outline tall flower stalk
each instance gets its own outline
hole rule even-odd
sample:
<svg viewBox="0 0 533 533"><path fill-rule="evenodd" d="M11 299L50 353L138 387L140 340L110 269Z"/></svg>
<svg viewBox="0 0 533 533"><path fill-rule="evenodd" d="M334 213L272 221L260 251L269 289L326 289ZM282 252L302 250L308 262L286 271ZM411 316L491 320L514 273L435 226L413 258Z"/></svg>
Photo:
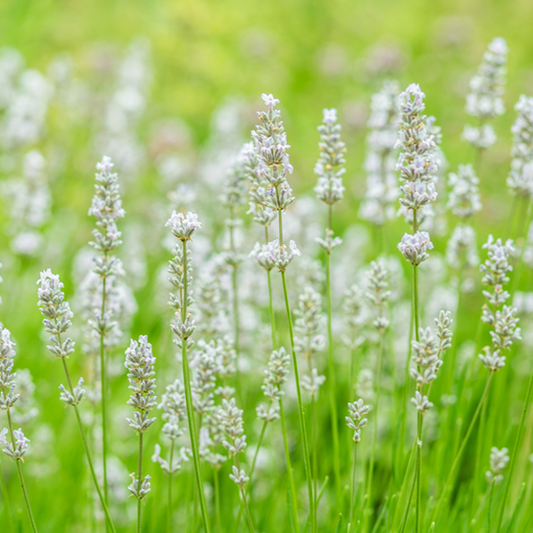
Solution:
<svg viewBox="0 0 533 533"><path fill-rule="evenodd" d="M171 325L172 330L176 336L175 343L181 349L184 387L186 400L187 416L196 480L205 532L210 533L210 525L203 483L203 478L200 460L200 451L192 397L190 367L187 350L193 346L192 336L195 330L195 323L187 307L194 302L190 288L192 277L191 254L186 244L192 240L192 235L201 225L196 214L189 212L185 215L174 211L166 224L178 240L173 252L175 256L169 262L170 282L177 291L170 294L169 306L175 310L176 323Z"/></svg>
<svg viewBox="0 0 533 533"><path fill-rule="evenodd" d="M367 418L363 418L371 408L367 405L364 405L363 399L359 399L353 403L348 403L349 416L344 417L348 426L348 427L354 431L353 440L355 444L354 449L352 469L352 478L350 488L350 508L348 518L348 533L353 530L357 529L352 527L354 518L355 500L356 472L356 467L357 451L358 445L361 439L361 430L367 423Z"/></svg>
<svg viewBox="0 0 533 533"><path fill-rule="evenodd" d="M38 281L38 305L44 317L43 323L46 331L50 334L50 343L47 347L50 352L62 361L67 383L67 389L63 385L59 387L61 391L60 398L65 404L73 407L81 436L94 485L102 505L107 521L107 525L113 533L116 531L112 520L94 468L94 465L78 406L85 395L85 391L82 387L84 378L80 378L77 385L73 387L71 378L67 364L67 360L74 351L75 343L69 338L62 337L71 326L72 313L68 302L64 301L65 296L62 290L63 286L58 275L54 274L49 269L42 272Z"/></svg>
<svg viewBox="0 0 533 533"><path fill-rule="evenodd" d="M492 346L486 346L483 350L484 354L479 354L479 358L488 371L485 387L469 426L456 454L436 507L432 516L432 522L436 522L439 518L451 483L455 475L465 448L487 399L494 374L505 366L505 357L501 354L510 348L515 340L520 338L520 328L516 328L518 320L515 316L516 308L509 307L503 304L511 295L502 287L510 281L507 275L513 268L509 263L509 257L513 250L512 241L508 240L504 245L500 239L496 240L490 235L487 242L484 246L488 251L488 259L480 267L484 275L481 282L493 288L493 293L487 290L482 292L491 306L484 304L481 320L495 329L490 332L492 340ZM478 439L484 439L484 430L480 427Z"/></svg>
<svg viewBox="0 0 533 533"><path fill-rule="evenodd" d="M367 526L372 499L373 479L373 474L375 466L375 454L377 439L382 376L383 356L385 337L385 333L389 326L389 322L385 315L387 303L390 297L390 293L387 279L388 273L386 269L378 262L372 261L370 272L367 272L367 289L365 296L376 311L376 317L373 324L379 333L379 349L376 368L376 389L374 405L374 423L370 459L368 469L366 503L364 517L364 525L363 530L365 531Z"/></svg>
<svg viewBox="0 0 533 533"><path fill-rule="evenodd" d="M313 533L317 531L315 499L314 498L309 448L301 389L298 364L295 347L292 319L285 274L286 269L294 257L300 253L294 242L290 241L289 245L284 244L283 225L283 212L294 200L291 188L287 180L287 174L292 173L293 169L289 162L287 138L284 129L280 111L274 108L280 102L271 95L262 94L262 98L269 110L258 112L258 116L261 123L252 134L259 161L258 167L261 183L254 192L253 197L255 202L278 213L279 238L265 245L262 252L277 269L281 273L283 292L288 324L298 402L299 421L307 483L310 513L310 522Z"/></svg>
<svg viewBox="0 0 533 533"><path fill-rule="evenodd" d="M418 265L429 257L427 251L433 248L428 232L418 230L424 214L422 210L430 208L430 202L435 201L437 197L435 186L436 174L438 167L435 157L436 142L425 122L427 117L423 113L425 106L423 100L425 95L417 84L411 84L400 96L399 138L396 145L401 149L397 165L402 183L400 190L403 194L400 203L405 211L406 219L412 223L413 234L405 233L397 248L413 266L413 308L415 341L420 342L419 329ZM417 491L415 533L419 533L421 508L421 439L417 447L416 478ZM417 436L422 434L422 415L417 416Z"/></svg>
<svg viewBox="0 0 533 533"><path fill-rule="evenodd" d="M488 121L504 113L505 109L503 98L508 48L504 39L497 37L490 43L476 74L470 81L470 91L466 98L466 113L478 119L478 127L466 125L462 135L463 139L468 142L477 150L478 164L483 151L493 145L496 141L496 135L492 126Z"/></svg>
<svg viewBox="0 0 533 533"><path fill-rule="evenodd" d="M128 371L129 388L132 392L127 404L135 409L133 418L127 418L129 425L138 435L138 472L136 477L134 473L131 474L132 482L128 487L129 492L137 499L137 532L141 533L142 527L142 501L150 491L150 475L142 476L143 461L143 437L148 428L155 422L156 418L149 418L150 411L157 405L155 393L155 375L154 366L156 358L152 355L152 347L146 335L141 335L138 342L132 339L126 354L125 366Z"/></svg>
<svg viewBox="0 0 533 533"><path fill-rule="evenodd" d="M108 441L107 420L107 391L108 387L107 376L106 345L106 337L115 326L111 312L108 308L106 300L110 278L117 275L120 263L118 259L112 255L117 246L121 244L121 234L118 230L116 224L117 220L125 215L119 192L118 178L117 174L112 172L113 164L110 157L104 156L101 162L97 163L96 168L99 172L95 174L95 192L89 214L95 217L98 228L93 230L94 241L90 242L99 255L94 259L95 265L93 269L101 281L101 309L94 309L94 318L91 322L91 325L99 337L99 347L101 394L102 424L102 445L103 479L104 493L106 504L108 504L107 460Z"/></svg>
<svg viewBox="0 0 533 533"><path fill-rule="evenodd" d="M19 398L20 395L16 393L15 374L12 372L14 364L13 360L16 354L14 348L15 344L11 339L10 331L4 328L0 324L0 388L2 392L0 399L0 411L6 411L8 423L8 428L4 428L0 433L0 443L3 447L3 453L15 461L18 476L23 495L26 508L33 532L37 533L37 528L30 502L21 465L24 461L24 456L28 449L29 439L26 438L21 428L17 429L13 429L13 424L11 410ZM8 434L10 441L6 438Z"/></svg>
<svg viewBox="0 0 533 533"><path fill-rule="evenodd" d="M342 496L342 485L340 469L340 459L337 408L336 401L334 348L332 326L331 269L331 256L333 249L343 241L338 237L333 238L332 219L333 205L343 198L344 189L342 177L346 170L341 166L345 164L344 154L346 150L345 144L340 138L341 125L337 123L337 109L323 109L323 123L318 128L321 140L319 143L320 155L315 167L315 172L318 176L318 182L314 189L318 199L327 204L328 212L325 239L316 239L324 251L326 258L326 289L327 311L328 351L328 384L331 418L333 449L333 460L335 480L337 506L341 506Z"/></svg>

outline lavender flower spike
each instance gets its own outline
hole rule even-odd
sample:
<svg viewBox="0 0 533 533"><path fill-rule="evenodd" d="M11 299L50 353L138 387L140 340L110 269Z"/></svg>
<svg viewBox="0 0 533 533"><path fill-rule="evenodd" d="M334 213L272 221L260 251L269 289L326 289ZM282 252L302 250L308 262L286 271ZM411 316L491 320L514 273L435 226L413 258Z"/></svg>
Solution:
<svg viewBox="0 0 533 533"><path fill-rule="evenodd" d="M413 235L405 233L397 247L408 261L417 266L429 257L427 250L433 249L433 245L430 240L428 232L422 231L418 231Z"/></svg>

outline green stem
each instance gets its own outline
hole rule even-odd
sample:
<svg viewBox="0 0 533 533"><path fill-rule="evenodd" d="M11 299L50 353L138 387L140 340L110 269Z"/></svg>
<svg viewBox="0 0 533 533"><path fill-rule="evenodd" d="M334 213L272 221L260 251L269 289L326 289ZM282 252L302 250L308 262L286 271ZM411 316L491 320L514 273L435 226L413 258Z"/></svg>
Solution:
<svg viewBox="0 0 533 533"><path fill-rule="evenodd" d="M139 452L138 463L138 484L137 488L138 494L141 489L142 479L142 463L143 441L143 434L142 430L139 434L139 449L138 454ZM139 496L137 507L137 532L141 533L142 529L142 500Z"/></svg>
<svg viewBox="0 0 533 533"><path fill-rule="evenodd" d="M300 533L300 528L298 518L298 510L297 495L295 485L289 447L285 416L282 398L280 397L279 401L280 411L280 419L282 430L284 445L284 449L287 472L289 479L289 488L291 495L291 509L296 533ZM269 297L269 307L271 324L272 346L273 350L277 350L276 327L273 300L273 295L271 279L271 271L267 270ZM265 225L265 242L269 243L269 236L268 227ZM281 388L278 384L278 390Z"/></svg>
<svg viewBox="0 0 533 533"><path fill-rule="evenodd" d="M486 396L487 396L494 373L494 371L489 371L489 374L484 391L479 402L473 417L463 440L455 457L450 471L444 486L436 508L435 508L431 522L435 522L437 521L444 502L449 485L459 464L463 452L468 441L481 410L482 405Z"/></svg>
<svg viewBox="0 0 533 533"><path fill-rule="evenodd" d="M7 519L9 523L9 527L12 532L14 531L14 525L12 513L7 488L2 470L0 469L0 485L4 501L4 507L6 511Z"/></svg>
<svg viewBox="0 0 533 533"><path fill-rule="evenodd" d="M222 529L220 511L220 492L218 474L220 470L216 467L213 468L214 472L214 481L215 503L215 509L217 528L219 533L222 533Z"/></svg>
<svg viewBox="0 0 533 533"><path fill-rule="evenodd" d="M411 506L411 503L414 492L416 485L416 472L415 472L413 477L413 481L412 482L408 500L404 514L404 516L400 531L399 533L404 533L408 519Z"/></svg>
<svg viewBox="0 0 533 533"><path fill-rule="evenodd" d="M104 346L105 335L104 331L100 331L100 367L101 389L102 424L102 453L103 475L103 481L105 502L108 506L109 501L108 496L107 469L107 409L106 405L107 385L105 351L105 344ZM106 277L104 277L102 283L102 296L101 317L102 325L105 319L106 295ZM105 254L103 258L107 259L107 254Z"/></svg>
<svg viewBox="0 0 533 533"><path fill-rule="evenodd" d="M305 412L302 398L297 357L295 347L294 336L291 313L286 280L285 271L281 271L282 285L287 317L294 370L295 381L297 393L300 433L301 432L303 450L309 502L311 527L312 533L317 533L316 512L314 504L312 477L310 460L309 445L305 422ZM280 210L278 214L279 228L279 245L283 247L283 236L282 213ZM277 188L276 193L278 194Z"/></svg>
<svg viewBox="0 0 533 533"><path fill-rule="evenodd" d="M205 532L210 533L210 525L203 484L196 425L193 407L189 362L187 352L187 340L185 337L182 341L182 363L184 384L190 440L192 449L195 475ZM181 314L181 321L185 322L187 315L188 282L187 261L187 241L183 240L183 294Z"/></svg>
<svg viewBox="0 0 533 533"><path fill-rule="evenodd" d="M340 468L340 459L338 427L338 420L336 398L335 372L334 355L333 351L332 316L331 281L330 253L326 251L326 282L327 304L327 320L328 342L328 382L329 398L331 414L332 440L333 444L333 464L335 477L335 481L337 505L337 511L342 500L342 492ZM331 206L329 206L330 210L331 213Z"/></svg>
<svg viewBox="0 0 533 533"><path fill-rule="evenodd" d="M348 520L349 521L348 532L350 531L353 520L355 504L355 496L356 474L356 469L357 447L357 443L355 443L354 450L352 470L352 481L350 491L350 510Z"/></svg>
<svg viewBox="0 0 533 533"><path fill-rule="evenodd" d="M108 506L103 495L98 481L89 447L88 443L79 411L78 405L73 405L80 433L84 447L87 460L93 481L105 514L106 515L107 523L112 532L115 533L116 531L114 524L111 518ZM74 396L73 388L71 378L65 358L62 358L63 366L65 373L70 394ZM60 336L58 336L60 347L62 347Z"/></svg>
<svg viewBox="0 0 533 533"><path fill-rule="evenodd" d="M19 480L28 514L32 528L33 532L37 533L37 529L30 503L25 483L21 465L21 460L15 460ZM15 439L12 422L11 415L9 407L7 410L8 426L13 448L15 448ZM4 393L5 398L5 390Z"/></svg>
<svg viewBox="0 0 533 533"><path fill-rule="evenodd" d="M422 439L422 413L417 412L417 438L416 477L416 493L416 510L415 529L415 533L419 533L420 529L421 499L421 470L422 466L421 461Z"/></svg>
<svg viewBox="0 0 533 533"><path fill-rule="evenodd" d="M487 533L490 533L491 529L491 522L492 506L493 498L494 486L495 484L493 479L491 483L489 502L488 511L487 521L488 521L487 529Z"/></svg>
<svg viewBox="0 0 533 533"><path fill-rule="evenodd" d="M172 519L172 480L173 476L170 472L169 476L168 493L167 518L167 533L170 533L171 529ZM174 439L171 439L170 456L169 464L171 472L172 471L173 466L174 444Z"/></svg>
<svg viewBox="0 0 533 533"><path fill-rule="evenodd" d="M511 456L510 461L509 470L506 479L499 518L496 532L499 533L502 524L505 508L507 498L518 452L524 429L532 393L533 389L533 372L531 372L529 380L527 390L518 431Z"/></svg>
<svg viewBox="0 0 533 533"><path fill-rule="evenodd" d="M378 418L381 389L381 381L382 365L384 342L384 333L381 333L380 338L380 345L378 357L376 383L376 395L374 417L373 435L370 460L368 470L368 478L366 504L364 516L364 526L363 531L367 531L368 520L372 497L373 474L375 458L375 452L377 440Z"/></svg>

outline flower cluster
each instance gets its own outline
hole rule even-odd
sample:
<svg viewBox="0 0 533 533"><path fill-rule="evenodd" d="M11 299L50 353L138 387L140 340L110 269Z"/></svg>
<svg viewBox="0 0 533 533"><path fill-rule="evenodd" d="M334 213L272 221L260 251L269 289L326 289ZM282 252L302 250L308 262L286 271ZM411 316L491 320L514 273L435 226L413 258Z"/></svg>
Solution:
<svg viewBox="0 0 533 533"><path fill-rule="evenodd" d="M147 335L140 335L139 341L131 340L130 346L126 350L126 355L125 366L128 371L129 388L133 393L126 403L136 409L133 419L127 418L129 424L136 432L141 433L147 430L153 423L157 419L149 417L150 412L157 405L155 393L155 375L154 366L156 359L153 355L152 350L152 346L148 341Z"/></svg>
<svg viewBox="0 0 533 533"><path fill-rule="evenodd" d="M446 259L449 265L456 269L475 267L479 264L479 258L477 250L475 230L471 226L462 224L455 227L448 242L446 252Z"/></svg>
<svg viewBox="0 0 533 533"><path fill-rule="evenodd" d="M465 165L459 165L457 173L450 173L448 177L451 190L449 195L448 206L459 219L465 220L473 215L481 209L481 204L478 186L479 180L472 165L469 164Z"/></svg>
<svg viewBox="0 0 533 533"><path fill-rule="evenodd" d="M258 112L260 123L252 133L253 140L258 160L255 172L258 185L252 188L250 193L254 202L268 209L278 211L286 209L294 200L292 190L287 181L287 174L292 173L293 168L289 161L287 137L284 129L280 111L274 107L280 102L271 95L262 94L262 99L269 110Z"/></svg>
<svg viewBox="0 0 533 533"><path fill-rule="evenodd" d="M502 473L508 464L510 459L507 448L502 448L500 451L497 447L492 447L490 455L490 470L486 472L486 479L489 484L496 484L500 483L503 479Z"/></svg>
<svg viewBox="0 0 533 533"><path fill-rule="evenodd" d="M389 320L384 316L384 312L391 293L387 279L388 275L386 268L380 262L372 261L370 270L366 273L367 279L367 290L365 294L366 297L377 312L377 317L372 324L382 333L389 327Z"/></svg>
<svg viewBox="0 0 533 533"><path fill-rule="evenodd" d="M511 130L514 136L513 145L511 153L512 157L511 168L509 175L507 179L507 184L512 194L530 198L533 194L533 97L528 97L521 95L515 107L517 114L517 118Z"/></svg>
<svg viewBox="0 0 533 533"><path fill-rule="evenodd" d="M171 442L170 446L173 449L175 441L184 433L185 429L180 425L186 417L186 403L184 389L183 385L179 379L177 379L166 387L166 392L162 395L161 402L158 407L163 411L162 418L165 422L162 430L164 434ZM173 475L180 471L184 462L189 460L191 453L190 449L181 446L177 459L171 453L171 462L166 460L161 457L161 446L157 443L151 461L159 463L163 471L170 475Z"/></svg>
<svg viewBox="0 0 533 533"><path fill-rule="evenodd" d="M417 266L429 257L427 250L433 249L433 245L430 239L428 232L422 231L418 231L413 235L405 233L397 247L406 259L415 266Z"/></svg>
<svg viewBox="0 0 533 533"><path fill-rule="evenodd" d="M61 334L66 332L70 328L72 324L70 320L73 316L68 303L64 301L63 284L60 280L59 276L52 273L50 269L40 272L40 278L36 283L41 286L38 289L38 305L44 317L43 322L45 329L50 335L50 339L51 345L47 346L51 353L60 358L66 358L74 352L75 343L69 337L65 340L61 340Z"/></svg>
<svg viewBox="0 0 533 533"><path fill-rule="evenodd" d="M314 189L318 199L329 205L333 205L343 198L344 188L341 176L345 173L345 169L341 167L345 162L344 154L346 150L345 144L340 137L341 125L337 123L337 109L323 109L323 124L317 127L321 138L319 144L320 156L315 166L314 172L318 177L317 184Z"/></svg>
<svg viewBox="0 0 533 533"><path fill-rule="evenodd" d="M425 95L417 84L411 84L400 96L400 105L399 138L395 146L401 148L396 169L400 171L400 179L404 182L400 189L404 196L399 202L408 212L412 210L413 220L413 227L416 232L418 222L417 214L419 210L437 198L437 193L435 187L435 177L438 167L435 157L435 149L436 145L435 138L429 131L425 124L426 116L422 114L425 108L423 100Z"/></svg>
<svg viewBox="0 0 533 533"><path fill-rule="evenodd" d="M10 331L0 326L0 411L4 410L9 413L11 408L15 405L20 395L15 393L16 385L15 380L16 374L12 372L16 353L14 349L15 344L11 339ZM9 429L5 428L0 432L0 442L4 447L2 451L9 457L15 460L24 460L24 456L28 448L28 440L24 435L21 428L17 430L12 430L10 424L11 444L6 438Z"/></svg>
<svg viewBox="0 0 533 533"><path fill-rule="evenodd" d="M489 370L494 371L501 369L505 364L505 357L501 355L502 351L510 348L514 340L520 339L520 328L516 327L519 319L515 318L516 308L504 305L510 294L502 287L510 281L507 275L512 269L509 259L514 250L512 240L507 240L504 245L500 239L495 240L490 234L487 243L482 246L488 250L488 259L479 267L484 274L482 280L483 284L493 288L493 292L486 290L482 292L490 305L484 304L481 319L495 329L491 333L493 347L484 347L484 355L480 354L479 357L483 363Z"/></svg>
<svg viewBox="0 0 533 533"><path fill-rule="evenodd" d="M202 415L206 414L213 408L214 402L214 390L216 386L216 378L221 366L221 358L217 349L214 340L207 344L202 338L198 343L197 349L194 351L190 366L193 370L191 382L191 388L193 396L193 405L195 410Z"/></svg>
<svg viewBox="0 0 533 533"><path fill-rule="evenodd" d="M191 240L191 237L195 230L201 228L201 224L198 219L198 215L189 211L185 214L173 211L170 218L165 225L166 227L170 227L173 235L180 241L184 241Z"/></svg>
<svg viewBox="0 0 533 533"><path fill-rule="evenodd" d="M352 403L348 403L348 410L350 416L346 416L345 419L348 427L354 431L353 440L356 444L361 441L361 436L360 431L367 423L367 418L363 417L369 412L370 408L368 405L365 405L363 399L360 399Z"/></svg>
<svg viewBox="0 0 533 533"><path fill-rule="evenodd" d="M452 333L451 329L452 321L450 311L440 311L439 317L435 319L436 328L434 333L430 328L419 328L418 339L411 342L413 352L412 359L417 368L411 368L410 373L411 377L416 381L417 385L415 396L411 401L415 407L420 413L425 414L433 405L429 400L428 396L424 395L424 386L432 383L437 377L438 371L442 365L442 356L451 346Z"/></svg>
<svg viewBox="0 0 533 533"><path fill-rule="evenodd" d="M367 153L364 165L367 176L367 190L359 212L361 217L375 225L381 225L394 217L395 213L394 203L398 197L398 180L395 171L396 163L395 144L397 139L398 123L398 103L399 87L396 81L385 81L381 90L372 96L368 123L369 133L367 137Z"/></svg>
<svg viewBox="0 0 533 533"><path fill-rule="evenodd" d="M290 240L289 245L280 245L278 239L263 245L256 243L250 253L250 257L254 258L263 269L267 270L271 270L275 267L281 272L285 271L292 260L297 256L301 255L300 251L293 240Z"/></svg>
<svg viewBox="0 0 533 533"><path fill-rule="evenodd" d="M303 355L308 363L309 375L304 377L302 381L302 388L313 394L317 392L319 388L325 381L325 377L319 375L317 369L313 367L313 358L316 354L324 349L325 341L323 335L319 333L323 325L323 321L321 303L321 297L312 287L307 286L302 294L299 296L298 307L295 311L296 320L294 325L295 333L294 344L295 342L295 350Z"/></svg>
<svg viewBox="0 0 533 533"><path fill-rule="evenodd" d="M268 405L260 404L256 409L258 418L266 422L271 422L278 419L280 410L279 406L279 402L283 393L281 386L287 381L288 369L290 365L290 357L282 346L278 351L274 350L270 357L268 368L264 371L265 377L263 381L262 389L265 396L269 401Z"/></svg>
<svg viewBox="0 0 533 533"><path fill-rule="evenodd" d="M503 99L508 48L504 39L496 37L489 45L477 73L470 81L470 91L466 98L466 113L480 120L480 127L474 127L470 125L466 125L462 135L463 139L470 143L476 148L481 150L491 147L496 141L496 135L491 125L485 123L486 121L504 113L505 109Z"/></svg>
<svg viewBox="0 0 533 533"><path fill-rule="evenodd" d="M343 336L342 340L347 347L353 351L364 342L364 337L359 336L359 332L366 320L366 316L364 304L364 292L355 284L345 291L343 299L342 307L348 328L348 334Z"/></svg>

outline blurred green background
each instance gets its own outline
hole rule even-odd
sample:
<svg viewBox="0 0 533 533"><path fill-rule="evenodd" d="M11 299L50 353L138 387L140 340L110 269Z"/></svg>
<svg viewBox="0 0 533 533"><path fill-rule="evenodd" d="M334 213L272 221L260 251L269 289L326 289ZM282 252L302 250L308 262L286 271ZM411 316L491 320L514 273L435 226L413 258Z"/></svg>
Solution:
<svg viewBox="0 0 533 533"><path fill-rule="evenodd" d="M74 78L82 80L86 91L97 96L108 93L119 61L132 41L143 37L151 43L150 61L152 73L144 112L135 127L146 156L131 179L121 168L126 208L131 219L141 225L165 221L166 211L158 211L168 190L157 169L162 123L178 121L171 142L187 161L185 174L194 181L199 162L208 160L217 111L224 102L241 104L242 120L237 128L244 142L255 122L254 110L261 108L260 93L273 93L281 102L295 173L291 181L297 193L309 192L316 181L312 170L317 156L318 131L323 107L337 107L347 147L346 201L340 206L335 223L339 232L356 221L358 206L366 188L363 164L369 100L385 79L398 79L402 88L412 82L419 83L426 94L427 113L435 116L443 134L442 148L451 169L475 159L472 149L459 138L465 123L472 122L464 111L465 94L488 43L497 35L506 39L509 47L508 80L505 96L507 114L493 121L499 142L485 154L480 171L483 211L475 218L481 244L491 231L501 235L511 204L504 182L509 168L510 129L515 117L513 107L520 94L533 94L533 2L527 0L497 1L358 1L275 0L260 2L238 0L204 1L51 1L1 0L0 5L0 45L18 48L29 67L46 73L55 59L67 55L74 66ZM56 402L59 371L44 353L39 313L36 308L35 281L40 270L49 266L62 273L68 298L74 291L70 265L76 252L88 242L93 224L85 215L92 197L94 164L101 156L93 144L103 106L96 105L77 116L65 115L58 105L50 107L45 133L30 146L58 156L56 170L50 182L55 219L46 228L60 244L49 242L41 257L10 257L6 210L2 211L3 241L0 247L0 260L4 263L0 320L13 331L21 355L20 366L32 368L42 405L54 404L41 415L55 429L60 441L48 440L58 447L67 442L74 443L57 450L49 447L40 465L49 465L28 482L36 503L36 515L44 517L42 531L86 531L68 502L69 496L79 490L76 473L81 445L72 422ZM140 311L133 318L133 334L149 333L162 351L170 345L166 322L170 314L154 295L158 267L168 257L160 249L160 235L145 234L149 282L135 291ZM117 405L128 397L124 378L115 383ZM391 228L390 242L395 242L407 227L401 220ZM128 446L119 441L114 451L134 457ZM215 237L221 233L222 220L211 223ZM478 315L481 299L469 303ZM148 499L148 517L155 502ZM465 331L477 327L465 322Z"/></svg>

